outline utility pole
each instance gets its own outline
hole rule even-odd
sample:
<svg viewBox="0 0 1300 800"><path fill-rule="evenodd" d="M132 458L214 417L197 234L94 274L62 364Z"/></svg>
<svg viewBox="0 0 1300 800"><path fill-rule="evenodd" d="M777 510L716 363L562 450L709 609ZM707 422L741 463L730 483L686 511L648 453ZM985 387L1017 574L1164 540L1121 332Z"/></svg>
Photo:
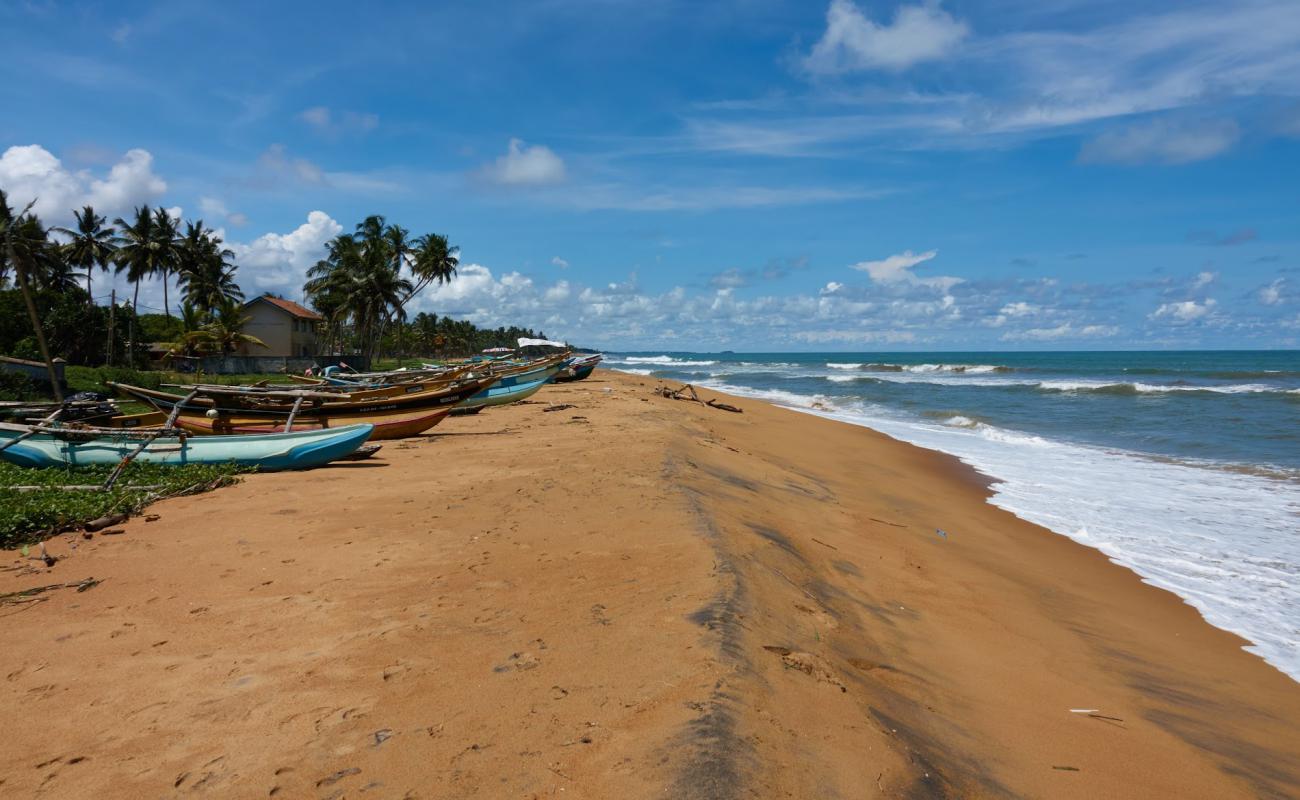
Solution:
<svg viewBox="0 0 1300 800"><path fill-rule="evenodd" d="M113 365L114 355L115 323L116 296L115 288L111 290L110 301L106 363L109 367Z"/></svg>

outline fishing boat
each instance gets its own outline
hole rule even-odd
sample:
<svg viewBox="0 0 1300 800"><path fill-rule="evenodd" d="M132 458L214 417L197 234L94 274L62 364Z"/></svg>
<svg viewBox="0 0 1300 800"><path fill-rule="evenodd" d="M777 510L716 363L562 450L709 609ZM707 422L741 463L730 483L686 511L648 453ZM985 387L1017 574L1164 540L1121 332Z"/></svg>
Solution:
<svg viewBox="0 0 1300 800"><path fill-rule="evenodd" d="M598 364L603 358L603 354L597 354L575 359L562 369L555 377L555 382L570 382L583 380L590 376Z"/></svg>
<svg viewBox="0 0 1300 800"><path fill-rule="evenodd" d="M378 398L368 391L357 394L296 389L287 391L262 388L192 385L180 386L186 395L114 383L107 384L121 393L169 412L180 405L177 425L189 431L202 434L269 433L295 428L318 429L361 423L373 425L372 440L394 439L419 434L442 421L453 406L491 387L497 379L493 377L464 381L429 390L384 392Z"/></svg>
<svg viewBox="0 0 1300 800"><path fill-rule="evenodd" d="M20 466L43 468L118 464L139 449L133 460L148 463L175 465L232 463L268 471L310 468L349 456L366 442L372 431L372 425L362 424L323 430L305 430L261 436L188 436L181 432L154 431L150 432L70 426L0 424L0 458Z"/></svg>
<svg viewBox="0 0 1300 800"><path fill-rule="evenodd" d="M479 409L492 406L504 405L524 400L536 393L552 379L553 375L537 379L528 382L518 383L508 386L494 385L462 402L461 406L457 409L457 413L468 413L460 409Z"/></svg>

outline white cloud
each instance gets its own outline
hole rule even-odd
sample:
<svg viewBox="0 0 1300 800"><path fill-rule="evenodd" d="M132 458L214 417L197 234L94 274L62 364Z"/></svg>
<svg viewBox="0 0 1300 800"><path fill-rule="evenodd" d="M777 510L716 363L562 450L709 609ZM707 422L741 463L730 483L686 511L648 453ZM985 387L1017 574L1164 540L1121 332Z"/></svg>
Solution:
<svg viewBox="0 0 1300 800"><path fill-rule="evenodd" d="M1115 326L1103 325L1086 325L1077 327L1071 323L1066 322L1052 328L1037 328L1014 332L1009 332L1000 337L1005 341L1046 341L1062 339L1105 338L1114 336L1119 333L1119 328Z"/></svg>
<svg viewBox="0 0 1300 800"><path fill-rule="evenodd" d="M232 242L227 243L236 255L236 261L240 266L239 280L244 283L250 280L258 288L264 290L277 290L296 295L304 282L307 270L326 255L326 243L342 232L343 227L322 210L309 212L306 222L288 234L268 233L247 244Z"/></svg>
<svg viewBox="0 0 1300 800"><path fill-rule="evenodd" d="M562 182L566 176L565 165L561 158L548 148L542 145L527 146L521 139L513 138L509 141L507 153L483 169L484 176L491 182L503 185L546 185Z"/></svg>
<svg viewBox="0 0 1300 800"><path fill-rule="evenodd" d="M1000 310L1000 314L1010 317L1018 317L1031 316L1039 312L1038 307L1023 301L1005 304Z"/></svg>
<svg viewBox="0 0 1300 800"><path fill-rule="evenodd" d="M1194 279L1192 283L1192 289L1194 290L1203 288L1213 283L1217 279L1218 274L1211 271L1201 271Z"/></svg>
<svg viewBox="0 0 1300 800"><path fill-rule="evenodd" d="M873 281L879 284L925 286L945 291L962 282L960 278L948 276L938 276L930 278L919 278L911 271L913 267L937 257L937 249L918 253L908 250L902 253L891 255L881 260L861 262L851 265L852 269L868 273Z"/></svg>
<svg viewBox="0 0 1300 800"><path fill-rule="evenodd" d="M1192 300L1162 304L1148 316L1151 320L1162 319L1167 319L1179 324L1192 322L1203 318L1210 314L1216 304L1214 298L1208 298L1202 304Z"/></svg>
<svg viewBox="0 0 1300 800"><path fill-rule="evenodd" d="M968 26L941 9L937 1L914 6L899 6L891 24L883 25L869 20L851 0L832 0L827 12L827 26L823 35L804 62L805 68L814 73L836 73L872 69L901 70L921 62L939 59L948 55L969 32Z"/></svg>
<svg viewBox="0 0 1300 800"><path fill-rule="evenodd" d="M818 293L823 296L835 294L836 293L843 288L843 284L835 281L829 281Z"/></svg>
<svg viewBox="0 0 1300 800"><path fill-rule="evenodd" d="M1279 278L1259 290L1259 295L1260 302L1266 305L1273 306L1281 304L1284 300L1284 295L1285 279Z"/></svg>
<svg viewBox="0 0 1300 800"><path fill-rule="evenodd" d="M841 329L829 329L812 331L798 331L792 334L793 340L809 343L825 343L834 342L857 343L881 343L896 344L911 343L917 341L917 337L915 333L908 331L880 331Z"/></svg>
<svg viewBox="0 0 1300 800"><path fill-rule="evenodd" d="M19 209L34 199L38 200L33 210L48 223L62 223L71 220L73 210L87 204L93 205L98 213L111 217L126 214L136 205L152 202L166 191L168 185L152 171L153 157L147 150L131 149L113 166L105 177L97 178L88 170L71 172L51 153L39 145L11 146L0 157L0 187L8 193L10 205Z"/></svg>
<svg viewBox="0 0 1300 800"><path fill-rule="evenodd" d="M1153 163L1169 165L1185 164L1214 157L1230 149L1240 137L1239 126L1233 120L1209 120L1180 124L1165 120L1153 120L1122 129L1104 133L1084 144L1079 154L1079 160L1084 163L1121 164L1131 165Z"/></svg>
<svg viewBox="0 0 1300 800"><path fill-rule="evenodd" d="M558 256L554 256L550 261L551 264L562 269L568 269L570 265L568 261Z"/></svg>

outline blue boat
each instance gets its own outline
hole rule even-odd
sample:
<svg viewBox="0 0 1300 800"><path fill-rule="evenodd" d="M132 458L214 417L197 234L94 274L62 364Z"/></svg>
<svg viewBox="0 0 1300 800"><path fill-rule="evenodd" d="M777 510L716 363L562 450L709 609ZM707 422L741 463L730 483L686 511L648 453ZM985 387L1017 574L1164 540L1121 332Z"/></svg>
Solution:
<svg viewBox="0 0 1300 800"><path fill-rule="evenodd" d="M256 435L183 436L176 433L163 433L148 443L134 459L141 462L173 465L234 463L267 471L301 469L319 466L350 455L365 443L373 428L369 423L342 427ZM76 429L33 431L32 426L0 423L0 446L13 442L0 452L0 458L20 466L41 468L98 465L116 465L136 449L147 432L142 430Z"/></svg>
<svg viewBox="0 0 1300 800"><path fill-rule="evenodd" d="M527 382L504 386L498 383L461 402L458 408L470 408L503 405L526 399L536 393L554 377L554 372L544 377Z"/></svg>

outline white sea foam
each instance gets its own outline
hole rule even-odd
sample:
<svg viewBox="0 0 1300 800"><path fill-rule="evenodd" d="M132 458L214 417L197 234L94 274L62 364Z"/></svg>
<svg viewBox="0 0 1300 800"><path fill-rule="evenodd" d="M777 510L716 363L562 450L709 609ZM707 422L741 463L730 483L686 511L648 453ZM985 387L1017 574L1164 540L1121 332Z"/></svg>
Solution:
<svg viewBox="0 0 1300 800"><path fill-rule="evenodd" d="M719 390L770 400L786 406L869 427L914 444L950 453L995 479L993 504L1098 550L1140 575L1145 581L1175 593L1197 609L1209 623L1248 638L1250 650L1296 680L1300 680L1300 502L1300 476L1271 477L1205 464L1158 460L1132 452L1078 445L995 427L958 416L936 423L901 417L885 409L853 401L837 406L832 398L711 383Z"/></svg>
<svg viewBox="0 0 1300 800"><path fill-rule="evenodd" d="M826 376L826 380L837 383L850 383L859 380L859 376L851 375L831 375Z"/></svg>
<svg viewBox="0 0 1300 800"><path fill-rule="evenodd" d="M717 360L692 360L680 359L665 355L658 356L630 356L620 359L615 363L642 364L659 364L669 366L710 366L718 364Z"/></svg>
<svg viewBox="0 0 1300 800"><path fill-rule="evenodd" d="M858 370L865 365L861 363L841 363L831 362L826 364L828 368L844 370Z"/></svg>
<svg viewBox="0 0 1300 800"><path fill-rule="evenodd" d="M1206 385L1180 384L1176 385L1135 382L1120 382L1073 380L1048 380L1038 383L1039 388L1050 391L1069 392L1107 391L1112 392L1131 392L1141 394L1183 392L1209 392L1227 394L1244 394L1282 392L1287 391L1278 387L1265 384L1230 384Z"/></svg>

